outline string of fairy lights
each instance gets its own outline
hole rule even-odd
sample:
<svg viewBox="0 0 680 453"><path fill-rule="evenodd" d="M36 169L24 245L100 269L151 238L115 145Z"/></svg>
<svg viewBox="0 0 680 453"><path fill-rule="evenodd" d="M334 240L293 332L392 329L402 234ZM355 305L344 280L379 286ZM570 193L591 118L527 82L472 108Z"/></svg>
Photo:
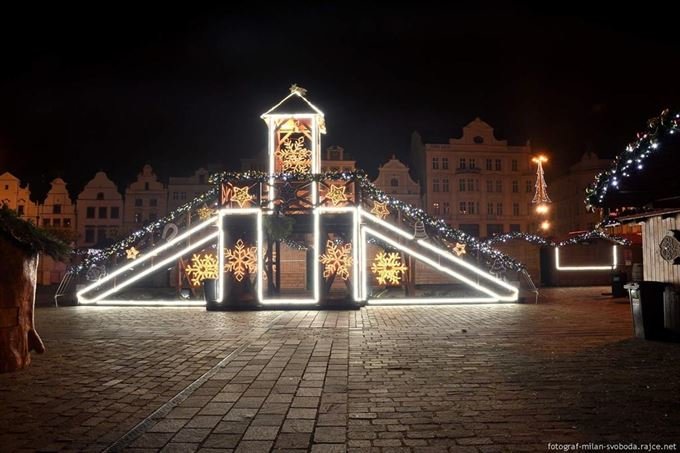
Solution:
<svg viewBox="0 0 680 453"><path fill-rule="evenodd" d="M524 265L492 246L514 240L523 240L539 246L561 246L580 243L596 239L604 239L623 245L629 244L625 239L612 237L599 230L588 232L561 242L555 243L535 234L516 232L498 235L483 241L462 231L453 228L440 218L433 217L423 210L390 196L375 186L361 169L357 171L329 172L316 174L304 173L285 173L274 175L277 180L314 182L329 181L357 182L362 196L371 200L381 209L391 209L400 213L402 220L409 221L414 225L421 224L425 229L427 235L465 246L469 251L477 251L489 265L499 266L509 270L520 271L524 269ZM256 171L224 172L211 175L209 182L215 185L212 189L174 210L167 215L147 225L107 248L100 250L89 249L85 258L78 264L72 267L71 272L79 273L110 258L126 255L133 246L139 248L140 243L154 234L166 225L185 215L191 215L201 209L214 209L209 207L216 206L219 185L225 181L240 185L252 185L258 183L267 183L271 177L268 173ZM303 251L309 247L305 244L291 239L283 239L283 243L292 248Z"/></svg>
<svg viewBox="0 0 680 453"><path fill-rule="evenodd" d="M609 170L602 172L596 176L593 182L586 190L585 204L589 210L604 206L608 193L617 190L623 180L641 172L645 166L645 160L662 149L661 143L666 136L674 134L680 130L680 113L673 113L667 108L657 117L648 120L646 131L637 134L637 139L628 145L625 150L615 158L612 166Z"/></svg>

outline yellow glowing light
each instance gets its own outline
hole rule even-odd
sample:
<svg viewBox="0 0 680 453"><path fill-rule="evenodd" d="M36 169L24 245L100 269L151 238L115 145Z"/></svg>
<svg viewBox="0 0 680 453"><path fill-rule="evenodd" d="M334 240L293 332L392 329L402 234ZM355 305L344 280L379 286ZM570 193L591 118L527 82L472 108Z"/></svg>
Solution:
<svg viewBox="0 0 680 453"><path fill-rule="evenodd" d="M543 221L540 225L540 228L543 230L548 230L550 227L551 226L549 221L545 220L547 221Z"/></svg>
<svg viewBox="0 0 680 453"><path fill-rule="evenodd" d="M234 249L226 249L225 256L227 262L225 266L226 271L233 273L234 277L238 282L242 281L246 273L247 272L252 273L256 271L257 264L256 255L257 247L246 247L241 239L238 239Z"/></svg>
<svg viewBox="0 0 680 453"><path fill-rule="evenodd" d="M385 219L390 213L390 212L387 207L387 203L383 203L375 202L372 211L371 209L371 213L375 215L381 219Z"/></svg>
<svg viewBox="0 0 680 453"><path fill-rule="evenodd" d="M139 254L140 253L134 246L126 250L126 253L127 259L131 260L135 260Z"/></svg>
<svg viewBox="0 0 680 453"><path fill-rule="evenodd" d="M216 211L215 209L210 208L206 206L204 206L197 209L197 213L199 217L200 220L206 220L215 215Z"/></svg>
<svg viewBox="0 0 680 453"><path fill-rule="evenodd" d="M347 243L341 246L337 245L332 241L328 240L326 247L326 253L320 256L320 260L324 267L323 277L327 279L334 274L336 274L344 280L347 280L349 276L349 269L352 265L353 261L352 254L351 243Z"/></svg>
<svg viewBox="0 0 680 453"><path fill-rule="evenodd" d="M379 284L384 285L388 284L399 285L402 273L407 271L407 266L401 263L401 258L398 252L381 252L376 255L371 268Z"/></svg>
<svg viewBox="0 0 680 453"><path fill-rule="evenodd" d="M548 212L549 211L549 207L548 206L544 204L541 204L536 207L536 213L540 214L544 214Z"/></svg>
<svg viewBox="0 0 680 453"><path fill-rule="evenodd" d="M345 195L346 186L331 185L330 190L326 193L326 198L330 199L332 203L336 206L340 203L348 200L346 193Z"/></svg>
<svg viewBox="0 0 680 453"><path fill-rule="evenodd" d="M532 162L537 163L541 162L539 163L547 162L548 160L548 158L544 155L539 155L533 158L532 157Z"/></svg>
<svg viewBox="0 0 680 453"><path fill-rule="evenodd" d="M462 256L460 255L466 254L466 244L458 243L458 241L453 249L454 253L456 253L457 256Z"/></svg>
<svg viewBox="0 0 680 453"><path fill-rule="evenodd" d="M249 194L247 186L239 188L240 187L234 187L234 193L231 198L231 200L237 202L240 208L243 208L245 204L249 204L252 200L254 198L253 195Z"/></svg>
<svg viewBox="0 0 680 453"><path fill-rule="evenodd" d="M311 157L313 153L304 146L304 136L302 136L293 141L287 138L281 143L281 147L275 154L281 161L283 172L309 172L312 164Z"/></svg>
<svg viewBox="0 0 680 453"><path fill-rule="evenodd" d="M193 254L190 265L186 266L185 272L190 281L193 286L199 286L205 279L216 279L218 272L218 261L216 255L209 253L203 254Z"/></svg>

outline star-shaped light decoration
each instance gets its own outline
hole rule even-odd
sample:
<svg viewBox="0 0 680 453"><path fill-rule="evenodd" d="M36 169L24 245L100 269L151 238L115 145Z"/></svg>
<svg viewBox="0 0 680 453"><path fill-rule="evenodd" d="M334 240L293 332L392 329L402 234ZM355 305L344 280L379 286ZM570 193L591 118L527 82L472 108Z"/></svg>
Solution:
<svg viewBox="0 0 680 453"><path fill-rule="evenodd" d="M197 212L200 220L206 220L214 215L216 210L213 209L206 206L204 206L197 209Z"/></svg>
<svg viewBox="0 0 680 453"><path fill-rule="evenodd" d="M252 273L256 271L256 255L257 247L246 247L244 243L241 239L238 239L235 245L234 249L227 249L225 253L226 263L225 270L233 273L234 277L238 282L242 281L247 272Z"/></svg>
<svg viewBox="0 0 680 453"><path fill-rule="evenodd" d="M351 243L348 243L341 245L336 244L332 241L328 239L326 247L326 253L320 256L320 260L324 267L323 277L327 279L332 275L336 274L344 280L347 280L349 276L349 269L353 263L353 259L351 255Z"/></svg>
<svg viewBox="0 0 680 453"><path fill-rule="evenodd" d="M307 90L304 88L300 87L296 84L292 84L290 88L289 89L291 93L293 93L304 96L305 94L306 96Z"/></svg>
<svg viewBox="0 0 680 453"><path fill-rule="evenodd" d="M462 256L460 255L466 254L466 245L461 243L456 242L455 248L454 246L453 248L453 252L458 256Z"/></svg>
<svg viewBox="0 0 680 453"><path fill-rule="evenodd" d="M390 212L387 207L387 203L374 202L374 205L371 211L371 213L375 215L381 219L385 219L390 213Z"/></svg>
<svg viewBox="0 0 680 453"><path fill-rule="evenodd" d="M346 186L331 185L330 190L326 193L326 197L332 202L335 207L340 203L348 200L346 193L345 195Z"/></svg>
<svg viewBox="0 0 680 453"><path fill-rule="evenodd" d="M379 284L384 285L389 284L396 285L400 284L401 274L408 270L407 266L401 263L401 258L399 252L391 252L387 253L383 251L377 254L372 264L371 269L375 276Z"/></svg>
<svg viewBox="0 0 680 453"><path fill-rule="evenodd" d="M238 187L234 186L233 190L234 190L231 200L237 202L240 208L242 208L253 200L254 196L249 193L247 186L242 187Z"/></svg>
<svg viewBox="0 0 680 453"><path fill-rule="evenodd" d="M134 246L129 248L126 251L126 255L127 259L131 260L135 260L139 254L140 253Z"/></svg>
<svg viewBox="0 0 680 453"><path fill-rule="evenodd" d="M216 279L218 272L218 262L217 257L211 253L199 254L192 254L191 264L185 267L185 272L190 281L193 286L199 286L204 279Z"/></svg>

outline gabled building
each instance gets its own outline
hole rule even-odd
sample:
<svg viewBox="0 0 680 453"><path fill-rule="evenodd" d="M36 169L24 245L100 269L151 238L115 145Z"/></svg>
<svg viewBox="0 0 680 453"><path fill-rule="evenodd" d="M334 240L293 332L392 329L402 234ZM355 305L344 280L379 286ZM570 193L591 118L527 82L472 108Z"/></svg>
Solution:
<svg viewBox="0 0 680 453"><path fill-rule="evenodd" d="M531 166L531 148L529 142L520 146L511 145L505 140L496 139L492 126L477 118L464 127L461 138L451 138L448 143L425 143L423 148L425 176L425 209L431 215L443 218L452 226L476 237L486 237L507 232L537 232L537 226L532 219L532 198L534 194L535 176Z"/></svg>
<svg viewBox="0 0 680 453"><path fill-rule="evenodd" d="M345 152L344 148L340 146L331 146L322 152L321 167L321 172L336 171L354 171L356 168L356 162L349 154Z"/></svg>
<svg viewBox="0 0 680 453"><path fill-rule="evenodd" d="M106 245L122 235L123 217L123 201L116 185L107 176L105 172L99 171L92 180L88 182L78 196L77 201L77 223L78 237L77 246L82 247L98 247Z"/></svg>
<svg viewBox="0 0 680 453"><path fill-rule="evenodd" d="M168 198L167 205L168 212L172 211L198 196L210 190L213 186L208 182L210 171L204 168L198 168L193 175L186 177L170 177L167 189Z"/></svg>
<svg viewBox="0 0 680 453"><path fill-rule="evenodd" d="M124 227L127 232L135 231L147 223L155 221L167 213L167 191L163 183L159 181L151 166L146 164L138 175L137 180L129 185L125 192L124 215Z"/></svg>
<svg viewBox="0 0 680 453"><path fill-rule="evenodd" d="M76 231L76 206L72 201L66 187L66 183L60 178L56 178L51 183L51 187L43 203L39 207L40 224L42 227Z"/></svg>
<svg viewBox="0 0 680 453"><path fill-rule="evenodd" d="M422 203L421 201L420 184L412 179L409 172L409 168L393 155L385 164L379 166L379 172L378 176L373 182L374 185L387 194L406 203L408 203L416 207L421 207Z"/></svg>
<svg viewBox="0 0 680 453"><path fill-rule="evenodd" d="M30 200L30 189L28 184L22 188L20 179L8 172L6 172L0 175L0 204L5 205L17 212L18 216L35 224L38 224L38 205Z"/></svg>

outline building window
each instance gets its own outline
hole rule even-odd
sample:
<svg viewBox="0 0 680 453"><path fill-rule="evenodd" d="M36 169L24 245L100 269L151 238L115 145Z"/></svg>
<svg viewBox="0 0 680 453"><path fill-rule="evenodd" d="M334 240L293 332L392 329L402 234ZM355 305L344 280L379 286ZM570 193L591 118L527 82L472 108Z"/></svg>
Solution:
<svg viewBox="0 0 680 453"><path fill-rule="evenodd" d="M525 192L527 193L531 193L533 189L532 181L530 180L526 180L525 188Z"/></svg>
<svg viewBox="0 0 680 453"><path fill-rule="evenodd" d="M519 181L515 180L513 180L512 183L512 192L514 193L518 193L519 191Z"/></svg>
<svg viewBox="0 0 680 453"><path fill-rule="evenodd" d="M173 200L179 200L179 192L174 191L172 196Z"/></svg>
<svg viewBox="0 0 680 453"><path fill-rule="evenodd" d="M496 185L495 183L496 191L496 192L501 193L502 191L502 181L500 180L496 180Z"/></svg>
<svg viewBox="0 0 680 453"><path fill-rule="evenodd" d="M437 179L433 179L433 192L440 192L439 179L435 178Z"/></svg>
<svg viewBox="0 0 680 453"><path fill-rule="evenodd" d="M134 202L134 206L137 207L142 207L143 205L143 200L140 198L136 198Z"/></svg>
<svg viewBox="0 0 680 453"><path fill-rule="evenodd" d="M86 218L91 219L95 218L95 207L87 207L86 212Z"/></svg>
<svg viewBox="0 0 680 453"><path fill-rule="evenodd" d="M492 202L488 202L490 203L487 203L487 215L493 215L494 213L494 205Z"/></svg>
<svg viewBox="0 0 680 453"><path fill-rule="evenodd" d="M476 159L472 158L474 159L469 159L469 168L471 169L475 169L476 167Z"/></svg>
<svg viewBox="0 0 680 453"><path fill-rule="evenodd" d="M106 219L107 217L107 207L99 207L98 210L98 218L102 219Z"/></svg>
<svg viewBox="0 0 680 453"><path fill-rule="evenodd" d="M520 214L520 212L519 203L513 203L513 216L519 216Z"/></svg>
<svg viewBox="0 0 680 453"><path fill-rule="evenodd" d="M432 169L439 169L439 158L437 157L433 157L432 160Z"/></svg>
<svg viewBox="0 0 680 453"><path fill-rule="evenodd" d="M500 159L496 159L495 162L495 170L497 171L501 171L501 161Z"/></svg>
<svg viewBox="0 0 680 453"><path fill-rule="evenodd" d="M475 136L473 139L474 143L479 144L483 144L484 142L484 138L480 136Z"/></svg>
<svg viewBox="0 0 680 453"><path fill-rule="evenodd" d="M459 169L466 169L466 159L464 158L460 158L459 163Z"/></svg>
<svg viewBox="0 0 680 453"><path fill-rule="evenodd" d="M98 194L97 192L96 199L99 200L103 200L104 198L104 193L100 192Z"/></svg>
<svg viewBox="0 0 680 453"><path fill-rule="evenodd" d="M61 227L61 219L57 218L54 218L52 222L54 227Z"/></svg>
<svg viewBox="0 0 680 453"><path fill-rule="evenodd" d="M18 216L23 216L25 213L25 209L24 205L19 205L18 204L17 211Z"/></svg>
<svg viewBox="0 0 680 453"><path fill-rule="evenodd" d="M134 221L136 224L140 224L142 221L142 214L138 212L137 211L134 215Z"/></svg>
<svg viewBox="0 0 680 453"><path fill-rule="evenodd" d="M449 202L443 202L443 213L446 218L450 217L450 206Z"/></svg>
<svg viewBox="0 0 680 453"><path fill-rule="evenodd" d="M517 233L521 232L520 224L510 224L510 232L515 233L515 232Z"/></svg>
<svg viewBox="0 0 680 453"><path fill-rule="evenodd" d="M503 224L488 224L487 227L487 235L490 236L498 235L503 233Z"/></svg>
<svg viewBox="0 0 680 453"><path fill-rule="evenodd" d="M459 213L461 214L465 214L467 213L466 208L466 203L464 202L460 202L459 205Z"/></svg>
<svg viewBox="0 0 680 453"><path fill-rule="evenodd" d="M440 206L438 202L434 202L436 203L433 203L433 211L435 215L439 215L440 213Z"/></svg>
<svg viewBox="0 0 680 453"><path fill-rule="evenodd" d="M156 199L150 199L149 202L149 206L152 207L157 207L158 203L158 200Z"/></svg>
<svg viewBox="0 0 680 453"><path fill-rule="evenodd" d="M144 190L148 191L149 189L149 184L150 183L146 182L144 184Z"/></svg>
<svg viewBox="0 0 680 453"><path fill-rule="evenodd" d="M118 219L119 217L119 207L111 207L110 218L113 219Z"/></svg>
<svg viewBox="0 0 680 453"><path fill-rule="evenodd" d="M467 210L468 214L475 214L475 206L474 202L468 202L467 205Z"/></svg>
<svg viewBox="0 0 680 453"><path fill-rule="evenodd" d="M442 169L447 170L449 167L449 162L447 157L443 157L442 160Z"/></svg>
<svg viewBox="0 0 680 453"><path fill-rule="evenodd" d="M61 206L60 204L57 204L53 205L53 214L61 214Z"/></svg>
<svg viewBox="0 0 680 453"><path fill-rule="evenodd" d="M49 227L50 225L50 219L44 218L43 221L43 226L45 227Z"/></svg>
<svg viewBox="0 0 680 453"><path fill-rule="evenodd" d="M487 180L486 183L487 192L493 192L493 181L491 180Z"/></svg>
<svg viewBox="0 0 680 453"><path fill-rule="evenodd" d="M449 180L450 179L446 178L442 180L442 191L445 192L449 192Z"/></svg>
<svg viewBox="0 0 680 453"><path fill-rule="evenodd" d="M486 159L486 170L491 171L492 169L492 159Z"/></svg>
<svg viewBox="0 0 680 453"><path fill-rule="evenodd" d="M7 185L4 185L4 190L9 190L9 185L5 184Z"/></svg>
<svg viewBox="0 0 680 453"><path fill-rule="evenodd" d="M85 232L85 242L88 243L93 243L95 239L95 232L94 228L90 227L86 227Z"/></svg>
<svg viewBox="0 0 680 453"><path fill-rule="evenodd" d="M459 182L459 192L465 192L466 188L465 179L460 179Z"/></svg>
<svg viewBox="0 0 680 453"><path fill-rule="evenodd" d="M518 161L515 159L513 159L511 163L512 169L512 171L518 171Z"/></svg>
<svg viewBox="0 0 680 453"><path fill-rule="evenodd" d="M71 226L71 219L69 218L65 218L63 224L65 228L70 228Z"/></svg>
<svg viewBox="0 0 680 453"><path fill-rule="evenodd" d="M467 179L467 191L469 192L473 192L474 190L474 180L472 179Z"/></svg>
<svg viewBox="0 0 680 453"><path fill-rule="evenodd" d="M497 203L496 206L496 215L501 216L503 215L503 204L501 203Z"/></svg>

